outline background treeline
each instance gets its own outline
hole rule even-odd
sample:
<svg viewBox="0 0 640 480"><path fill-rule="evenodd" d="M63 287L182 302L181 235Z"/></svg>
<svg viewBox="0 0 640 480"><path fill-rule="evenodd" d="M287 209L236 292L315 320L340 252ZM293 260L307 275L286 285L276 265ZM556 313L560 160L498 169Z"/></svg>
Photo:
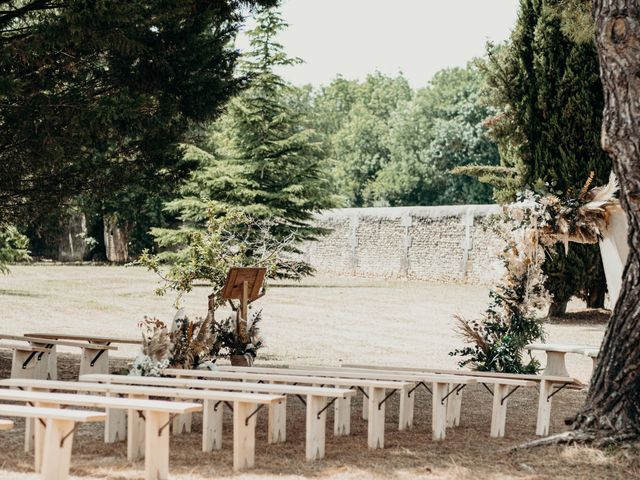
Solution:
<svg viewBox="0 0 640 480"><path fill-rule="evenodd" d="M518 19L510 39L501 46L488 45L487 55L464 66L439 71L423 88L412 88L401 74L390 76L374 72L361 82L340 77L320 88L290 86L277 72L300 61L288 57L276 36L285 26L274 0L162 2L94 2L70 1L59 7L31 0L0 13L4 49L0 61L0 167L0 225L13 225L28 236L33 257L129 261L146 249L175 251L212 216L243 215L271 221L272 234L287 241L314 238L321 233L308 223L314 211L332 207L464 204L514 201L521 190L528 187L564 195L581 188L592 171L595 183L604 183L611 167L599 144L603 100L588 4L585 0L521 0ZM605 286L597 246L572 246L568 254L560 250L546 266L547 285L555 297L554 311L561 313L572 294L582 295L592 307L603 305ZM233 46L238 31L248 13L256 14L256 27L249 33L250 47L241 55ZM11 238L4 245L17 244L14 230Z"/></svg>

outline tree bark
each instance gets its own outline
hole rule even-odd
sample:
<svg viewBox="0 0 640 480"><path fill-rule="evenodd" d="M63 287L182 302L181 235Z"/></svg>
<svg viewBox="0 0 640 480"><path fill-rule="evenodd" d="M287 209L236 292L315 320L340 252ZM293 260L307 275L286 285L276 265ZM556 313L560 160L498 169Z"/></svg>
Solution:
<svg viewBox="0 0 640 480"><path fill-rule="evenodd" d="M566 314L567 307L568 305L568 301L558 301L553 300L550 305L547 316L550 317L558 317L562 316Z"/></svg>
<svg viewBox="0 0 640 480"><path fill-rule="evenodd" d="M605 97L605 104L602 133L603 148L612 157L614 170L620 183L620 199L628 221L628 239L630 250L624 272L622 288L604 338L585 404L574 425L579 430L592 432L595 437L627 440L640 437L640 131L640 0L593 0L593 12L596 29L596 42Z"/></svg>
<svg viewBox="0 0 640 480"><path fill-rule="evenodd" d="M126 222L121 225L115 216L104 216L103 220L104 224L104 241L107 260L117 263L124 263L128 261L129 226Z"/></svg>

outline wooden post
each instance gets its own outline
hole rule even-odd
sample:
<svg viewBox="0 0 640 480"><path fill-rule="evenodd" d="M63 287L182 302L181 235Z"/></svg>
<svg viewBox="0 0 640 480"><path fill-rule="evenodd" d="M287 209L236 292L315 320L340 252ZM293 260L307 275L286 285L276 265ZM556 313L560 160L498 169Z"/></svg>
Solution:
<svg viewBox="0 0 640 480"><path fill-rule="evenodd" d="M350 396L345 398L340 398L336 399L334 407L334 436L346 436L350 435L351 400ZM342 386L336 386L336 388L340 388Z"/></svg>
<svg viewBox="0 0 640 480"><path fill-rule="evenodd" d="M462 390L458 389L447 398L447 427L459 426L460 422L462 393ZM460 386L457 384L449 384L449 392L453 391Z"/></svg>
<svg viewBox="0 0 640 480"><path fill-rule="evenodd" d="M233 419L233 466L234 470L238 470L252 468L255 463L255 435L256 415L252 415L257 407L256 403L234 402Z"/></svg>
<svg viewBox="0 0 640 480"><path fill-rule="evenodd" d="M249 286L247 281L242 281L242 296L240 300L240 305L239 316L237 324L237 331L238 337L244 341L246 341L248 318Z"/></svg>
<svg viewBox="0 0 640 480"><path fill-rule="evenodd" d="M128 460L133 461L143 458L145 453L145 425L144 427L145 421L136 410L128 410L127 427L128 432L127 453ZM133 398L146 399L148 396L130 394L128 398Z"/></svg>
<svg viewBox="0 0 640 480"><path fill-rule="evenodd" d="M446 414L447 408L442 399L446 396L448 389L448 384L446 383L434 382L432 388L432 437L434 441L444 440L446 435Z"/></svg>
<svg viewBox="0 0 640 480"><path fill-rule="evenodd" d="M362 398L362 419L364 420L368 420L368 406L369 408L368 401L368 397L366 397L363 391ZM370 396L370 389L367 390L369 390L367 394L368 395Z"/></svg>
<svg viewBox="0 0 640 480"><path fill-rule="evenodd" d="M399 430L402 431L413 427L414 410L415 396L415 392L410 392L416 386L412 384L404 387L399 391L400 397L399 420Z"/></svg>
<svg viewBox="0 0 640 480"><path fill-rule="evenodd" d="M272 403L269 405L268 436L268 442L273 444L280 443L284 443L286 440L286 398L278 403Z"/></svg>
<svg viewBox="0 0 640 480"><path fill-rule="evenodd" d="M491 426L491 437L503 437L505 433L507 403L508 399L503 399L508 393L509 389L507 385L501 385L496 383L494 386L493 395L493 402Z"/></svg>
<svg viewBox="0 0 640 480"><path fill-rule="evenodd" d="M91 374L109 374L109 350L99 348L83 347L82 350L80 366L80 375ZM95 362L92 366L91 362Z"/></svg>
<svg viewBox="0 0 640 480"><path fill-rule="evenodd" d="M209 452L215 450L219 450L222 448L223 416L224 408L223 404L215 400L204 400L203 409L203 427L202 450L204 452Z"/></svg>
<svg viewBox="0 0 640 480"><path fill-rule="evenodd" d="M547 380L542 380L540 383L538 409L536 431L536 435L541 436L547 436L549 432L551 407L551 398L548 398L553 389L553 383Z"/></svg>
<svg viewBox="0 0 640 480"><path fill-rule="evenodd" d="M145 424L145 480L168 480L169 467L169 414L165 412L144 411L146 419Z"/></svg>
<svg viewBox="0 0 640 480"><path fill-rule="evenodd" d="M306 456L307 462L324 458L325 454L326 418L326 410L319 414L319 413L326 405L326 398L312 395L307 395L306 418Z"/></svg>
<svg viewBox="0 0 640 480"><path fill-rule="evenodd" d="M127 416L125 410L121 409L108 409L106 411L107 418L105 423L104 438L105 443L113 443L126 440L126 432L127 426ZM105 396L110 397L117 397L118 395L108 391Z"/></svg>
<svg viewBox="0 0 640 480"><path fill-rule="evenodd" d="M375 388L371 387L369 390L368 409L369 418L368 423L368 447L371 449L380 449L384 448L385 411L385 403L380 403L384 401L385 393L385 389L381 388Z"/></svg>
<svg viewBox="0 0 640 480"><path fill-rule="evenodd" d="M41 480L62 480L68 478L70 465L70 458L72 449L73 437L74 421L62 420L48 419L46 423L44 444L48 447L43 451Z"/></svg>
<svg viewBox="0 0 640 480"><path fill-rule="evenodd" d="M44 453L45 449L46 423L44 425L42 419L36 418L34 424L34 467L36 474L41 472ZM42 402L36 402L35 406L39 408L59 408L59 405Z"/></svg>
<svg viewBox="0 0 640 480"><path fill-rule="evenodd" d="M56 345L52 345L48 350L48 352L44 355L47 359L47 380L58 380L57 369L57 354Z"/></svg>

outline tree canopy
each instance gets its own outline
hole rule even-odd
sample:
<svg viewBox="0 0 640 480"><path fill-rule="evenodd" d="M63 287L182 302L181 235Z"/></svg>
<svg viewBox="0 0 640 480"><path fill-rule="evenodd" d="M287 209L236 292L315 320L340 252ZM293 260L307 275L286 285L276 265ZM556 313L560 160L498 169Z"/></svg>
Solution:
<svg viewBox="0 0 640 480"><path fill-rule="evenodd" d="M188 171L177 146L193 122L207 121L218 115L226 101L245 81L233 71L239 54L231 45L242 19L242 8L276 3L270 0L224 0L213 2L201 0L164 0L116 2L103 0L93 1L14 0L4 3L0 16L0 37L3 45L0 61L0 221L45 216L78 194L108 192L128 184L162 185L182 178Z"/></svg>

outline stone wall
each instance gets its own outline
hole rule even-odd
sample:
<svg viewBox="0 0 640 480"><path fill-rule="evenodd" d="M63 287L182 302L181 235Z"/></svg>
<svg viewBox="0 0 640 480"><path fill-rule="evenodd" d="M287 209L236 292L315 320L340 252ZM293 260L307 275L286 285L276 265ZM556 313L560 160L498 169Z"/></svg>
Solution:
<svg viewBox="0 0 640 480"><path fill-rule="evenodd" d="M496 255L501 245L500 241L490 230L486 229L487 217L501 211L497 205L466 205L461 206L370 208L355 208L330 210L317 215L314 224L331 230L329 234L314 242L306 242L302 248L304 258L321 273L391 278L409 278L440 282L463 282L477 284L489 284L502 274L501 265Z"/></svg>

